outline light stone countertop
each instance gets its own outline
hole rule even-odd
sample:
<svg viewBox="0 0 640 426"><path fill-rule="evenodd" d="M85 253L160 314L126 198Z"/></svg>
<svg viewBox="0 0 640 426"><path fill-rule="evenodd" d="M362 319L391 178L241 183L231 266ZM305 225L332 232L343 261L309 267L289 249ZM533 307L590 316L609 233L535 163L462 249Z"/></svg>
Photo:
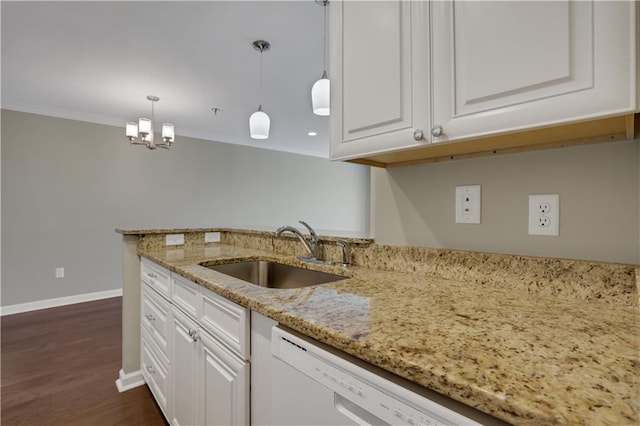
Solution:
<svg viewBox="0 0 640 426"><path fill-rule="evenodd" d="M272 252L224 245L184 248L159 248L139 250L140 254L237 303L272 318L282 324L370 363L508 422L516 424L638 424L640 420L640 315L637 305L630 307L532 294L517 289L357 267L324 266L303 264L292 256L279 255ZM262 288L205 268L197 263L249 259L276 260L280 262L350 276L345 280L299 289L282 290Z"/></svg>

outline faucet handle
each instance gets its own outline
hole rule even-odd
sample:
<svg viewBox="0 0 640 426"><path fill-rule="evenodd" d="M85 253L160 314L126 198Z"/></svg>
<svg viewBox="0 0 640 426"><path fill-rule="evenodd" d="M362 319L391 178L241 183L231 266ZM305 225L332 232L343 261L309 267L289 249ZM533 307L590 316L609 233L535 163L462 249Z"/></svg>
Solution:
<svg viewBox="0 0 640 426"><path fill-rule="evenodd" d="M351 245L345 240L340 239L336 241L336 244L342 247L342 266L345 267L350 265Z"/></svg>
<svg viewBox="0 0 640 426"><path fill-rule="evenodd" d="M318 240L318 236L314 230L305 222L303 221L299 221L299 223L306 227L310 234L312 243L316 243Z"/></svg>

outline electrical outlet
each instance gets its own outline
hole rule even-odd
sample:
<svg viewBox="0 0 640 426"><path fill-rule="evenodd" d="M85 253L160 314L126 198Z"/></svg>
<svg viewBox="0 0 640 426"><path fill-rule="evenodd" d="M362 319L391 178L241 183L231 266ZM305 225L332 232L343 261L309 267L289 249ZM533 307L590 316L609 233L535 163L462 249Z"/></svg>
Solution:
<svg viewBox="0 0 640 426"><path fill-rule="evenodd" d="M184 234L167 234L166 237L166 245L168 246L179 245L183 245L185 242Z"/></svg>
<svg viewBox="0 0 640 426"><path fill-rule="evenodd" d="M55 270L55 278L58 279L64 278L64 267L57 267Z"/></svg>
<svg viewBox="0 0 640 426"><path fill-rule="evenodd" d="M481 185L469 185L467 186L456 186L455 197L455 223L464 223L481 224Z"/></svg>
<svg viewBox="0 0 640 426"><path fill-rule="evenodd" d="M559 194L536 194L529 196L529 210L528 235L536 235L559 236Z"/></svg>
<svg viewBox="0 0 640 426"><path fill-rule="evenodd" d="M220 242L220 232L206 232L204 236L204 239L205 243Z"/></svg>

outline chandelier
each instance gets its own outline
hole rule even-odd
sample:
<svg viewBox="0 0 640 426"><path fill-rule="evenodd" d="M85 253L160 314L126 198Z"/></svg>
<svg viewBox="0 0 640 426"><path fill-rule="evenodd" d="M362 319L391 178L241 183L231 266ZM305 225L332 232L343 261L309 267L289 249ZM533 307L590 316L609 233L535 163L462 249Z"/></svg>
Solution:
<svg viewBox="0 0 640 426"><path fill-rule="evenodd" d="M175 136L173 124L167 123L162 123L162 143L154 143L154 103L160 100L157 96L150 95L146 97L151 103L151 118L140 118L138 123L132 122L126 122L126 137L128 138L132 145L143 145L152 150L160 147L168 150L174 141Z"/></svg>

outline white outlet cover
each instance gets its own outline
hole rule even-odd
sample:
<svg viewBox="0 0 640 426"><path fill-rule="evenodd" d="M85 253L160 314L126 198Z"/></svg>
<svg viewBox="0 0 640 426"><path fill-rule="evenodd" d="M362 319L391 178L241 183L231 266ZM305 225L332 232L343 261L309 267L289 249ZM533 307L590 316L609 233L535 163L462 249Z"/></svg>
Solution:
<svg viewBox="0 0 640 426"><path fill-rule="evenodd" d="M64 267L56 267L55 272L55 277L59 279L62 278L64 278Z"/></svg>
<svg viewBox="0 0 640 426"><path fill-rule="evenodd" d="M205 242L205 243L220 242L220 232L205 232L204 238Z"/></svg>
<svg viewBox="0 0 640 426"><path fill-rule="evenodd" d="M183 245L185 241L184 236L184 234L167 234L166 237L166 245L168 246L179 245Z"/></svg>
<svg viewBox="0 0 640 426"><path fill-rule="evenodd" d="M455 223L477 224L481 224L481 185L467 185L465 186L456 186L455 195Z"/></svg>
<svg viewBox="0 0 640 426"><path fill-rule="evenodd" d="M528 230L529 235L559 236L559 194L534 194L529 196L529 207Z"/></svg>

